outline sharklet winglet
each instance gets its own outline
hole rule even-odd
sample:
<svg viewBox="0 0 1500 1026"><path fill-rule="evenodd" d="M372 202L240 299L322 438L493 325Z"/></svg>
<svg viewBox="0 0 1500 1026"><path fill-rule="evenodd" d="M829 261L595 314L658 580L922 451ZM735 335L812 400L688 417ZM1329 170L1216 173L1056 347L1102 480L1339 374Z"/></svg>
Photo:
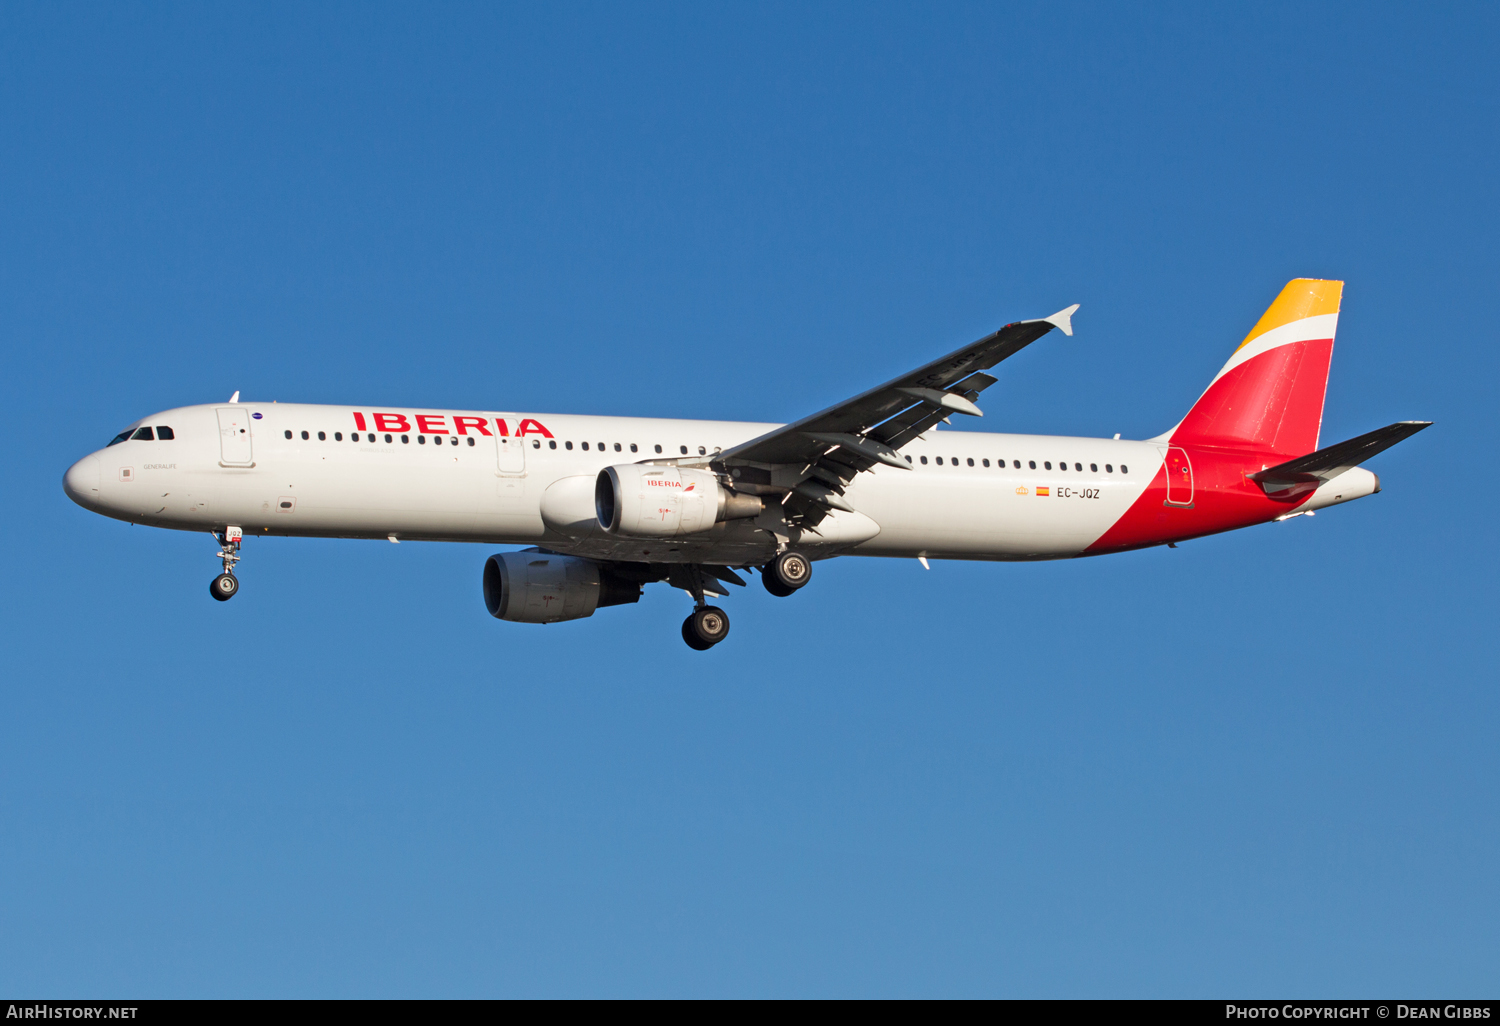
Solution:
<svg viewBox="0 0 1500 1026"><path fill-rule="evenodd" d="M1074 304L1044 319L1048 323L1060 329L1064 335L1071 337L1073 333L1071 325L1071 317L1079 309L1081 304Z"/></svg>

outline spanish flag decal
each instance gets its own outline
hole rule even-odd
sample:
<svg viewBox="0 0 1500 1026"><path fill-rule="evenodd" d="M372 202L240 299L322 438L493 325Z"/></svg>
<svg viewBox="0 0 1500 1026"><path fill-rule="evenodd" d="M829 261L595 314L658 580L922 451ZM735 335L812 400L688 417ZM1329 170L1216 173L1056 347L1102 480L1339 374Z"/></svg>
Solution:
<svg viewBox="0 0 1500 1026"><path fill-rule="evenodd" d="M1047 486L1037 486L1035 495L1040 496L1050 496L1050 488Z"/></svg>

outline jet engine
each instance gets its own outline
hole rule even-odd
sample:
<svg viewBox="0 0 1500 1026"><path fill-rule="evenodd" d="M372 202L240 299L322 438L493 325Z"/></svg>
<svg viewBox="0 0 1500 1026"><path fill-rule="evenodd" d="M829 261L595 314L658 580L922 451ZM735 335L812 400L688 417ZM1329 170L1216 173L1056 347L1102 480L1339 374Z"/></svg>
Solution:
<svg viewBox="0 0 1500 1026"><path fill-rule="evenodd" d="M638 602L641 596L641 586L590 560L535 551L498 553L487 560L483 575L483 592L487 610L496 618L517 622L549 623L589 617L600 607Z"/></svg>
<svg viewBox="0 0 1500 1026"><path fill-rule="evenodd" d="M626 464L608 467L601 471L596 479L595 504L599 525L612 534L648 538L674 537L708 530L717 522L756 517L762 512L763 504L759 496L740 493L723 487L714 473L701 469L643 464Z"/></svg>

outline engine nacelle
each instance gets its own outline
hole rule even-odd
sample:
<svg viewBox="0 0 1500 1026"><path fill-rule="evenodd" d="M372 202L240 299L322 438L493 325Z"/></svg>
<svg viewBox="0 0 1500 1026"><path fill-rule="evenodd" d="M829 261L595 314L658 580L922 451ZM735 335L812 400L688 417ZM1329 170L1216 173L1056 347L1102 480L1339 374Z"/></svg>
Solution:
<svg viewBox="0 0 1500 1026"><path fill-rule="evenodd" d="M604 468L596 479L595 504L598 523L609 533L642 538L674 537L705 531L722 521L755 517L762 513L763 503L759 496L743 494L724 488L715 474L701 469L643 464L626 464Z"/></svg>
<svg viewBox="0 0 1500 1026"><path fill-rule="evenodd" d="M532 551L498 553L486 561L483 576L483 591L486 607L493 617L516 622L549 623L589 617L600 607L638 602L641 596L641 584L627 580L587 559Z"/></svg>

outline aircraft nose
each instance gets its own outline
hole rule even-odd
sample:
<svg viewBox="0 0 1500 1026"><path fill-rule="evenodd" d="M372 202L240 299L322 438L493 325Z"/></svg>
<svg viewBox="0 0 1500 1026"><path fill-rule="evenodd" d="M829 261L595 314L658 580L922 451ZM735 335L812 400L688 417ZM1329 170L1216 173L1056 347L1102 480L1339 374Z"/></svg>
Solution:
<svg viewBox="0 0 1500 1026"><path fill-rule="evenodd" d="M66 494L77 503L85 507L92 507L98 504L101 473L101 463L97 456L89 455L72 465L65 474L63 484Z"/></svg>

